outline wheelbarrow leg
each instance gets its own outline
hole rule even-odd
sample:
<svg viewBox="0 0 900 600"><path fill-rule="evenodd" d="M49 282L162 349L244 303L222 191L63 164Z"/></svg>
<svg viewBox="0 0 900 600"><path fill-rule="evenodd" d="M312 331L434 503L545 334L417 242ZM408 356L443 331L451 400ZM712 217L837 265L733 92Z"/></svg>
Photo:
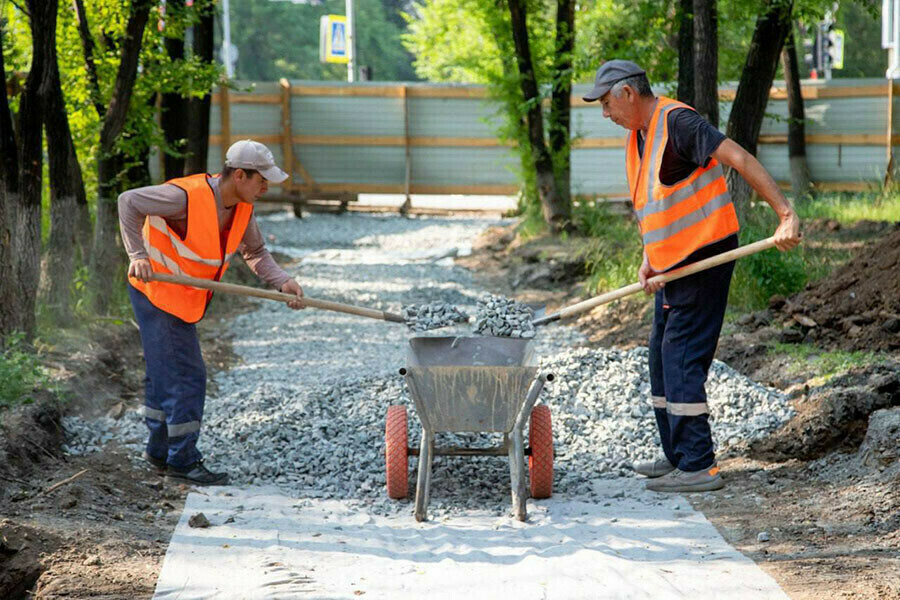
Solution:
<svg viewBox="0 0 900 600"><path fill-rule="evenodd" d="M434 441L434 434L424 429L420 445L415 506L415 517L417 521L423 521L427 519L427 508L429 500Z"/></svg>
<svg viewBox="0 0 900 600"><path fill-rule="evenodd" d="M526 483L524 471L525 472L523 432L519 429L515 429L510 433L511 441L508 447L510 467L512 500L513 510L516 518L521 521L525 521L527 516L526 511Z"/></svg>

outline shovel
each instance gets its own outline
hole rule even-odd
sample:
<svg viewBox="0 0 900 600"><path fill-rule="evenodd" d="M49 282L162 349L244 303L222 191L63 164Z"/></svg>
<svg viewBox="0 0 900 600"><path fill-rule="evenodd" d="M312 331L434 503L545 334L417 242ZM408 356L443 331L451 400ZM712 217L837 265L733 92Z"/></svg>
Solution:
<svg viewBox="0 0 900 600"><path fill-rule="evenodd" d="M673 271L654 276L647 281L651 282L668 282L744 257L757 253L775 246L774 237L770 237L724 253L704 259ZM643 289L640 283L635 283L566 307L559 311L533 321L533 326L539 326L586 312L596 307L638 292Z"/></svg>
<svg viewBox="0 0 900 600"><path fill-rule="evenodd" d="M303 306L344 313L392 322L405 323L404 318L400 315L384 311L306 297L298 298L294 295L270 290L266 290L222 282L164 273L152 273L151 279L157 281L185 285L217 292L262 298L285 302L298 300Z"/></svg>

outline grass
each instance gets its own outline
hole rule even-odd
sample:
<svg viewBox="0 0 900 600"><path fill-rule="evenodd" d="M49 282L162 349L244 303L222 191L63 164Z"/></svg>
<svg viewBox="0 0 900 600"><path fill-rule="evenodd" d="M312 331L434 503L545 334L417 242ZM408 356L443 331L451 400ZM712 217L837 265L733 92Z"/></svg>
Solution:
<svg viewBox="0 0 900 600"><path fill-rule="evenodd" d="M885 221L895 221L900 220L900 187L895 185L886 187L879 191L874 191L866 193L841 193L822 195L810 200L801 201L796 203L796 209L801 219L819 218L824 219L833 219L843 224L849 224L862 220Z"/></svg>
<svg viewBox="0 0 900 600"><path fill-rule="evenodd" d="M585 283L585 288L588 293L599 293L628 285L636 281L638 269L642 259L642 247L636 225L618 214L612 213L607 205L590 202L581 202L576 204L573 210L573 219L579 232L586 236L585 242L579 252L580 257L584 259L586 270L589 274Z"/></svg>
<svg viewBox="0 0 900 600"><path fill-rule="evenodd" d="M852 367L867 366L881 363L885 361L885 356L879 353L863 351L824 351L811 344L787 344L776 342L768 349L768 355L772 357L787 357L790 362L787 367L787 371L792 374L805 374L812 379L816 379L817 386L823 384L835 376L844 373Z"/></svg>
<svg viewBox="0 0 900 600"><path fill-rule="evenodd" d="M40 364L39 356L25 347L22 334L13 334L6 339L3 352L0 356L0 411L20 404L27 404L33 401L31 395L37 387L43 387L48 384L49 378L45 370Z"/></svg>
<svg viewBox="0 0 900 600"><path fill-rule="evenodd" d="M827 273L828 269L824 264L813 264L806 247L802 245L788 252L780 252L774 249L768 250L737 260L729 294L729 305L733 310L744 311L752 311L764 308L773 295L789 296L803 289L809 281ZM767 204L752 207L742 220L739 238L742 246L771 236L777 227L777 217Z"/></svg>

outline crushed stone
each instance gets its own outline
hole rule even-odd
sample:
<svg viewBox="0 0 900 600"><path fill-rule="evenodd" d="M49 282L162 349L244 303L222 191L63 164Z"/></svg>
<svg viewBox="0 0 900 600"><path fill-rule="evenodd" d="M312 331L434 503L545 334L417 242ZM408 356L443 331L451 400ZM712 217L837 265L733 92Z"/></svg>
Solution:
<svg viewBox="0 0 900 600"><path fill-rule="evenodd" d="M259 301L255 310L232 319L223 334L231 337L240 362L228 371L216 374L206 406L199 446L209 464L229 472L233 485L275 484L294 497L346 498L373 514L411 513L417 458L410 457L410 500L394 502L385 495L384 452L384 419L389 405L399 404L408 407L409 445L416 448L422 430L400 369L404 365L409 336L421 335L374 320L323 311L292 311L276 303ZM410 289L442 291L464 310L473 311L485 292L476 288L469 272L444 259L412 258L413 251L441 243L435 254L460 252L484 229L497 220L465 218L402 218L360 214L316 215L300 220L280 216L260 218L261 227L303 260L289 268L310 295L345 302L354 301L397 312ZM555 493L586 500L605 500L607 479L630 475L629 462L656 458L659 448L650 397L646 347L627 351L587 347L585 337L572 327L553 323L542 327L533 342L543 370L553 372L557 378L545 387L539 400L551 408L555 451ZM720 451L766 435L793 415L786 396L749 380L717 360L712 365L707 389L714 438ZM442 457L435 458L429 512L432 519L471 508L488 509L501 516L510 512L508 459L497 457ZM130 406L120 419L67 417L63 422L69 434L66 449L71 455L99 452L112 440L132 450L138 470L147 430L136 406ZM438 445L500 444L499 434L438 434Z"/></svg>

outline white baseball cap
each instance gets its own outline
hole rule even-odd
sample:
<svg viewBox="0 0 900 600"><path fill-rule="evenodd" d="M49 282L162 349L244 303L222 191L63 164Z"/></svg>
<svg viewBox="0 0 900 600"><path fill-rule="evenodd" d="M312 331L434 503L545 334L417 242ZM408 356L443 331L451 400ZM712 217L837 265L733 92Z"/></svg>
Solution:
<svg viewBox="0 0 900 600"><path fill-rule="evenodd" d="M248 139L236 142L229 147L226 154L225 166L234 168L251 169L258 171L267 180L273 183L280 183L290 177L275 164L274 157L271 151L263 144Z"/></svg>

